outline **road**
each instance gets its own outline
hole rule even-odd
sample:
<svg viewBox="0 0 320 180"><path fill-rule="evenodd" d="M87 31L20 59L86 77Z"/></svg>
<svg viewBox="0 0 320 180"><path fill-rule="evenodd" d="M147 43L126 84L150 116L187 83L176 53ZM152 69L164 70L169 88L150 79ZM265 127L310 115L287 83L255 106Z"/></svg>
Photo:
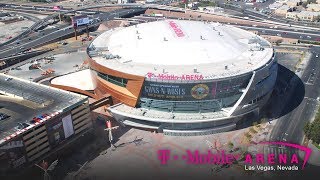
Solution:
<svg viewBox="0 0 320 180"><path fill-rule="evenodd" d="M319 106L317 99L320 95L320 58L316 58L316 54L320 54L320 47L311 47L312 56L302 75L301 80L304 84L304 88L296 86L290 86L286 92L287 93L291 94L286 103L285 107L282 111L286 111L291 108L293 104L297 103L297 98L303 96L303 99L299 106L290 112L279 118L271 132L270 136L269 141L284 141L297 144L301 144L303 140L304 135L303 130L304 125L311 120ZM283 147L275 146L265 146L265 153L272 153L277 155L279 154L286 153L290 155L297 152L295 149ZM317 168L313 166L307 166L308 172L316 170Z"/></svg>
<svg viewBox="0 0 320 180"><path fill-rule="evenodd" d="M220 3L222 7L238 11L244 14L244 16L248 16L252 18L259 19L267 19L271 21L287 24L295 25L299 25L299 26L303 25L313 27L319 27L319 23L305 22L299 22L288 19L280 18L282 17L277 17L270 15L264 14L254 10L252 9L256 6L251 6L251 8L248 8L248 6L235 5L229 4L224 5L224 3Z"/></svg>
<svg viewBox="0 0 320 180"><path fill-rule="evenodd" d="M15 54L19 53L31 48L38 47L42 45L44 45L55 40L74 33L74 31L73 26L66 26L68 27L60 28L56 28L52 29L47 32L41 32L41 35L36 37L35 39L28 38L21 43L15 45L8 48L4 49L0 52L0 59ZM94 18L98 18L102 21L110 20L116 17L124 17L133 14L141 12L141 14L145 10L141 8L135 8L133 9L121 9L110 12L95 15ZM86 26L82 26L77 28L77 32L84 31L86 31ZM88 26L89 28L97 26L101 23L99 21Z"/></svg>
<svg viewBox="0 0 320 180"><path fill-rule="evenodd" d="M48 20L53 19L53 18L63 14L73 13L73 12L89 14L95 14L97 13L89 10L87 9L90 9L103 7L110 6L118 6L120 5L114 4L116 5L110 4L112 5L109 4L105 5L100 5L87 7L83 7L75 9L63 9L59 10L59 13L55 13L39 21L38 21L29 28L17 36L12 38L4 43L0 44L0 47L6 45L7 45L29 34L35 30L38 29L43 26L47 25L48 21ZM22 5L8 4L0 3L0 7L4 8L2 9L16 10L18 11L22 9L35 10L44 10L49 11L56 12L56 10L53 10L52 7L44 6L37 6L37 7L26 5ZM121 6L126 7L130 7L134 8L135 7L140 8L139 4L122 4Z"/></svg>

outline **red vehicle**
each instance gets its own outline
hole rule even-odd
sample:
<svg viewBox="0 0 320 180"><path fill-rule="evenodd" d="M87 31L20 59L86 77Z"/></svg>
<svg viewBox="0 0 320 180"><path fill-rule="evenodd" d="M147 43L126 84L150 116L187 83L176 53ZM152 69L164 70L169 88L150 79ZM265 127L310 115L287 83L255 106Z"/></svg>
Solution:
<svg viewBox="0 0 320 180"><path fill-rule="evenodd" d="M35 122L40 122L41 119L37 117L34 117L33 120Z"/></svg>
<svg viewBox="0 0 320 180"><path fill-rule="evenodd" d="M41 115L43 116L41 117L45 118L49 116L49 114L45 113Z"/></svg>

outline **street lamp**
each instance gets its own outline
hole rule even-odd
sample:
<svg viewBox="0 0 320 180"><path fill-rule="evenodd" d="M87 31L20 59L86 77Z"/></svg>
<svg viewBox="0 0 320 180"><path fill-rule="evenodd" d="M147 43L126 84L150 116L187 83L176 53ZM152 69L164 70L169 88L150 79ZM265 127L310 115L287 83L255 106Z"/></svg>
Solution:
<svg viewBox="0 0 320 180"><path fill-rule="evenodd" d="M112 130L115 129L119 128L119 126L116 126L112 127L111 122L109 119L106 123L107 128L103 130L108 131L109 131L109 141L111 145L115 148L117 147L113 144L113 141Z"/></svg>

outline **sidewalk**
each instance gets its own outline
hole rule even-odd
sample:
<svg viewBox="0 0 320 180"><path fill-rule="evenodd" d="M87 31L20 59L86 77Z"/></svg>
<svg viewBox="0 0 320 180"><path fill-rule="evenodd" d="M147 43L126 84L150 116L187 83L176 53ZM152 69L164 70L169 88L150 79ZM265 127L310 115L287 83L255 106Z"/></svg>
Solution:
<svg viewBox="0 0 320 180"><path fill-rule="evenodd" d="M312 152L308 160L308 163L312 165L319 166L320 166L320 150L310 142L308 144L309 149L310 147L312 151ZM303 159L304 159L305 153L301 151L299 151L299 153L298 153L300 158Z"/></svg>

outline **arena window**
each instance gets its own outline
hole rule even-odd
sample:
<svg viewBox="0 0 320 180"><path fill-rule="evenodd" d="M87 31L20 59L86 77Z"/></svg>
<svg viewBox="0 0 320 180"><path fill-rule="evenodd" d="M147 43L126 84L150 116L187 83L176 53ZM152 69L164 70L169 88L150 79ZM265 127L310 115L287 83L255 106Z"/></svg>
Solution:
<svg viewBox="0 0 320 180"><path fill-rule="evenodd" d="M102 78L107 81L119 86L124 87L126 87L127 83L128 80L123 78L117 77L111 75L105 74L98 72L98 76Z"/></svg>

